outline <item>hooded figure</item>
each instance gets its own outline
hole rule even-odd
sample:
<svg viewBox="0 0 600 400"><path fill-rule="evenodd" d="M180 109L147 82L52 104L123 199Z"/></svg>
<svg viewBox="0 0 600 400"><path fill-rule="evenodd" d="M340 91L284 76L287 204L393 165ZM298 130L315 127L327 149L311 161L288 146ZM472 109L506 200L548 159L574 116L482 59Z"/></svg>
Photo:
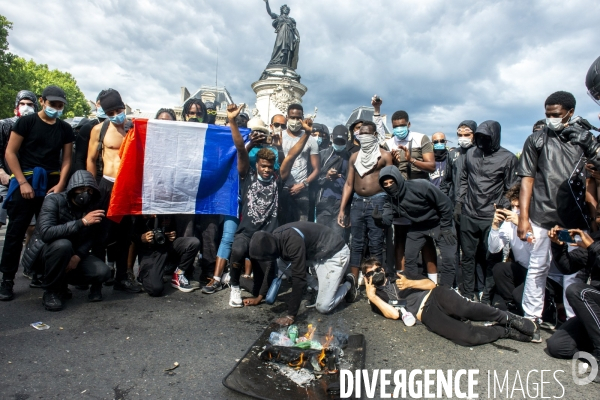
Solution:
<svg viewBox="0 0 600 400"><path fill-rule="evenodd" d="M457 201L461 203L463 214L473 218L491 221L495 212L494 204L501 205L509 209L510 205L504 194L517 182L516 169L518 160L514 154L500 146L501 138L501 125L495 121L485 121L478 126L474 134L475 148L466 153L463 169L461 173L460 188Z"/></svg>
<svg viewBox="0 0 600 400"><path fill-rule="evenodd" d="M442 264L439 269L440 275L439 284L451 286L454 279L456 264L456 235L452 226L453 206L449 198L427 180L417 179L406 181L396 166L387 166L380 171L379 183L388 195L381 215L377 207L373 212L373 217L377 225L392 225L394 217L403 217L409 219L412 223L406 237L405 256L405 267L407 271L417 273L419 254L426 242L433 242L442 255ZM389 180L394 181L390 186Z"/></svg>
<svg viewBox="0 0 600 400"><path fill-rule="evenodd" d="M80 285L91 284L89 301L102 301L101 287L110 277L110 268L101 260L90 254L91 248L97 237L98 221L83 221L87 214L96 209L95 204L100 200L100 191L92 174L84 169L74 173L69 182L65 192L49 195L45 198L38 218L35 232L23 256L22 264L25 270L34 269L39 272L44 271L43 287L46 291L42 300L47 310L62 310L62 300L68 284ZM76 267L67 274L66 267L77 260Z"/></svg>
<svg viewBox="0 0 600 400"><path fill-rule="evenodd" d="M449 151L447 157L446 170L439 188L455 203L460 185L460 178L463 165L463 161L461 157L465 155L469 149L473 147L474 143L463 138L459 138L457 147ZM464 120L458 125L457 130L462 127L469 128L474 133L477 129L477 123L472 120Z"/></svg>

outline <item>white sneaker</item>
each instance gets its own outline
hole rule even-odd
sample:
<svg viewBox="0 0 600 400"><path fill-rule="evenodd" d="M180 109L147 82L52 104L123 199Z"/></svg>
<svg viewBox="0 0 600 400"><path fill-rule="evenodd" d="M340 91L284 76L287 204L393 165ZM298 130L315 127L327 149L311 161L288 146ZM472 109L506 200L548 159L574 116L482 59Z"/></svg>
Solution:
<svg viewBox="0 0 600 400"><path fill-rule="evenodd" d="M243 302L241 296L241 289L238 287L234 287L232 286L230 290L230 298L229 305L236 308L243 307Z"/></svg>

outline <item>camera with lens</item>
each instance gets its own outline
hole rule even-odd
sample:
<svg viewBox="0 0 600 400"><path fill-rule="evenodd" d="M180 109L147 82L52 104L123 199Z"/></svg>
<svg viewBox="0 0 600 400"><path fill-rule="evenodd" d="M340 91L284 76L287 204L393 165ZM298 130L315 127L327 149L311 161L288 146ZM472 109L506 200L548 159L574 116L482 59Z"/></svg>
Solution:
<svg viewBox="0 0 600 400"><path fill-rule="evenodd" d="M165 229L163 227L159 228L156 227L152 230L154 237L153 241L157 244L159 245L163 245L166 241Z"/></svg>

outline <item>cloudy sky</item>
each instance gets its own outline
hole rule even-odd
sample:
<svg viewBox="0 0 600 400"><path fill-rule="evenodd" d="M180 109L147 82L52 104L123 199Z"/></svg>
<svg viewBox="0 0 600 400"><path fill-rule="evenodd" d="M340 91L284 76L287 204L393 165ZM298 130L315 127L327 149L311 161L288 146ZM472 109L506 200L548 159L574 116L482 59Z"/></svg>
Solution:
<svg viewBox="0 0 600 400"><path fill-rule="evenodd" d="M344 122L354 108L368 104L374 92L384 99L383 112L391 115L395 110L404 109L410 114L413 130L429 134L440 130L454 137L457 124L464 119L484 120L493 119L502 123L502 145L513 151L518 151L535 121L544 117L544 99L555 90L572 91L578 102L576 112L597 125L599 108L586 94L584 79L588 68L600 52L599 0L551 0L506 1L440 0L287 0L301 36L301 47L298 71L309 90L302 101L307 111L319 107L318 121L331 127ZM14 25L9 37L11 51L23 57L72 73L87 97L93 100L101 89L111 87L119 90L128 105L151 113L162 107L178 105L181 85L193 92L203 84L214 85L218 47L219 57L218 84L226 86L235 101L253 105L255 97L250 85L259 78L270 58L275 35L263 0L184 0L160 1L144 0L60 1L28 2L0 0L0 10ZM272 10L277 11L284 1L271 1Z"/></svg>

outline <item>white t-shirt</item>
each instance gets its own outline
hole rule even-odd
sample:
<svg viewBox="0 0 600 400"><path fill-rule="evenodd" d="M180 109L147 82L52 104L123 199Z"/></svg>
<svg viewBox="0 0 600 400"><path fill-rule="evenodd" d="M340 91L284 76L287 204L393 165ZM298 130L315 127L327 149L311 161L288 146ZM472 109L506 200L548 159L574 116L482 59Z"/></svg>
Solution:
<svg viewBox="0 0 600 400"><path fill-rule="evenodd" d="M302 152L296 159L292 167L290 175L286 182L285 186L292 186L293 184L300 183L307 179L308 175L308 165L310 161L310 156L319 154L319 147L315 137L310 136ZM304 134L304 130L300 130L297 135L292 136L288 131L282 132L282 147L284 154L286 157L293 146L301 139Z"/></svg>

